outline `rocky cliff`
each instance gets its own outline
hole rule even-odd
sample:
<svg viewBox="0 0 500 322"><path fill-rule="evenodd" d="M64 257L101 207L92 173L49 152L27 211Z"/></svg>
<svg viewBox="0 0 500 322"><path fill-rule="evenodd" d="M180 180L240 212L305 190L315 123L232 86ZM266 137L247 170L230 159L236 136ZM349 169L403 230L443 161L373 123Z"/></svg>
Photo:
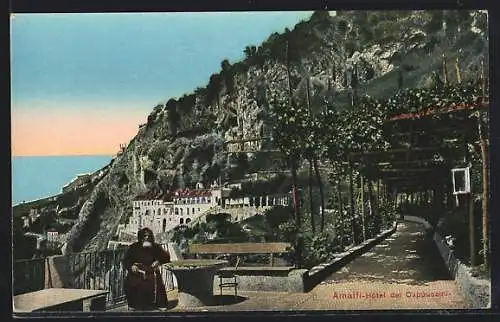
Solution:
<svg viewBox="0 0 500 322"><path fill-rule="evenodd" d="M366 95L380 97L390 95L400 88L432 86L434 70L442 75L443 53L447 62L450 82L456 81L455 64L457 58L463 80L478 73L481 58L488 55L488 47L486 14L481 12L437 12L341 12L332 18L325 12L315 12L309 21L304 21L282 34L275 33L259 46L245 48L246 60L231 65L227 60L222 62L220 71L212 76L207 86L177 99L172 98L155 107L123 153L115 159L102 179L84 196L85 202L79 207L78 220L68 233L67 251L95 250L104 249L120 222L124 222L131 213L131 201L135 195L147 191L165 191L179 187L193 186L200 181L208 184L221 177L225 180L239 180L247 173L277 167L265 153L227 154L225 142L237 139L265 137L272 133L272 125L269 119L272 108L268 103L271 95L288 95L287 63L291 66L290 85L298 101L305 101L306 80L310 78L310 88L313 108L349 106L355 96ZM266 142L257 141L256 149L266 149Z"/></svg>

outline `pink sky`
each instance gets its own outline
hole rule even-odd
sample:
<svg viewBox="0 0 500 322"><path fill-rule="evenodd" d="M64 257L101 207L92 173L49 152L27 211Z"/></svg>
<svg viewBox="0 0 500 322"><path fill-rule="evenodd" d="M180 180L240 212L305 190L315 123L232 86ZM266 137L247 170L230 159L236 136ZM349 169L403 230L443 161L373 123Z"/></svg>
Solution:
<svg viewBox="0 0 500 322"><path fill-rule="evenodd" d="M112 155L117 153L120 143L127 143L138 133L138 125L144 123L152 108L145 108L139 105L140 109L127 107L119 108L69 108L59 107L24 109L13 108L11 114L12 119L11 140L12 156L59 155Z"/></svg>

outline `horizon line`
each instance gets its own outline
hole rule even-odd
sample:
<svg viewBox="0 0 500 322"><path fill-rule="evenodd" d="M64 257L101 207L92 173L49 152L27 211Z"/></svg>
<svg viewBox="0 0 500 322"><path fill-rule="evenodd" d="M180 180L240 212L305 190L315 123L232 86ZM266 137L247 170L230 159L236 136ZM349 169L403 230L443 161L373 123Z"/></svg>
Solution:
<svg viewBox="0 0 500 322"><path fill-rule="evenodd" d="M104 156L115 157L116 155L116 153L105 154L101 153L97 154L91 154L85 153L83 154L37 154L39 155L35 154L31 155L29 154L15 155L11 155L11 157L59 157L73 156L77 157L84 156Z"/></svg>

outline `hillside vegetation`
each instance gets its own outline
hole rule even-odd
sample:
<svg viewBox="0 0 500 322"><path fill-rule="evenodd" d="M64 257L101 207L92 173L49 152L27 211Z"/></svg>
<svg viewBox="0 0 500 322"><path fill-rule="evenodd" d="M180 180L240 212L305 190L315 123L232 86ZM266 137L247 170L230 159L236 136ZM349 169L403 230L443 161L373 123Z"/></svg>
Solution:
<svg viewBox="0 0 500 322"><path fill-rule="evenodd" d="M327 12L317 11L308 20L298 23L293 29L271 34L267 40L256 46L250 45L243 49L247 58L231 65L228 60L221 61L221 69L210 77L206 86L198 88L178 98L170 98L154 107L122 155L117 157L104 177L88 192L82 195L85 201L78 207L78 220L67 234L67 251L102 250L115 231L119 222L131 214L131 201L138 193L165 191L181 187L193 187L198 182L209 184L221 177L223 181L245 180L245 174L262 171L283 170L285 166L280 157L270 157L268 153L225 154L225 142L232 139L267 136L273 133L274 126L270 119L273 97L288 95L290 89L297 102L305 103L306 79L310 79L310 99L313 114L326 107L338 109L350 109L356 97L384 98L401 89L434 86L436 79L433 73L442 70L443 53L449 69L453 71L457 58L460 64L462 81L478 76L480 61L488 58L487 17L483 11L399 11L384 12L346 11L331 17ZM277 189L289 188L285 177L282 185L276 184ZM449 72L450 82L456 82L455 73ZM290 68L289 85L286 67L288 61Z"/></svg>

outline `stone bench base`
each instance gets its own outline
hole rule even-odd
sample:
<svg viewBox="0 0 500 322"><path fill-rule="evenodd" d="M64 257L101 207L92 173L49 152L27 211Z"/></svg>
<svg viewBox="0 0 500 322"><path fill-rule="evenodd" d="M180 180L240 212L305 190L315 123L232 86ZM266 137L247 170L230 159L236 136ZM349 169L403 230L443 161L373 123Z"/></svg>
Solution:
<svg viewBox="0 0 500 322"><path fill-rule="evenodd" d="M236 269L231 267L220 269L226 273L231 273L237 275L238 291L258 291L281 292L305 292L305 282L307 270L303 269L296 269L293 267L239 267ZM217 273L214 279L214 290L219 291L219 279Z"/></svg>

